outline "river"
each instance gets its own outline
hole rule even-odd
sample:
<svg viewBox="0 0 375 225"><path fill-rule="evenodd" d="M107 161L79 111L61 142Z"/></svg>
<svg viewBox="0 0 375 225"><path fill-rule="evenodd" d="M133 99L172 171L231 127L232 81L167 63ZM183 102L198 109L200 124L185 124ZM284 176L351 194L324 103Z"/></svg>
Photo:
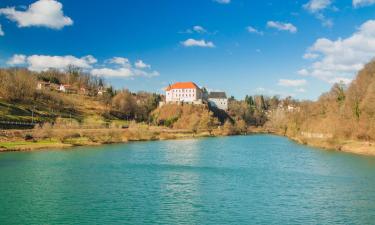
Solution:
<svg viewBox="0 0 375 225"><path fill-rule="evenodd" d="M375 224L375 158L321 150L299 145L285 138L269 135L245 136L131 143L96 147L83 147L67 150L49 150L30 152L0 153L0 224L211 224Z"/></svg>

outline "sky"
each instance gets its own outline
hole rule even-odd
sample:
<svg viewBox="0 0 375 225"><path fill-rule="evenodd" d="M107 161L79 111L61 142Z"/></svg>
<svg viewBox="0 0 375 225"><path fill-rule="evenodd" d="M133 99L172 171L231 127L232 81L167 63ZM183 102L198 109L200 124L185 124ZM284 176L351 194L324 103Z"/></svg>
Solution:
<svg viewBox="0 0 375 225"><path fill-rule="evenodd" d="M192 81L210 90L226 91L227 95L242 98L246 95L264 94L268 95L291 96L298 99L316 99L336 82L350 83L360 69L375 57L375 0L183 0L176 1L172 0L92 0L88 1L66 0L0 0L0 67L25 67L33 71L43 71L52 68L63 70L69 65L74 65L95 76L100 76L117 88L126 88L136 92L141 90L160 93L169 84L180 81Z"/></svg>

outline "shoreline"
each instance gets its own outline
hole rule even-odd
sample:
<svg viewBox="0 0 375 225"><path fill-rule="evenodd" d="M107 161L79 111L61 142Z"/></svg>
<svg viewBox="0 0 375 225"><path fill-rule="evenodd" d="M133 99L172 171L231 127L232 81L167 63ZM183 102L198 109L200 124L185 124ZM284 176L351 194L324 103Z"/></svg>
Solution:
<svg viewBox="0 0 375 225"><path fill-rule="evenodd" d="M292 137L284 136L293 141L303 145L321 149L325 151L331 151L342 152L359 155L366 156L375 156L375 143L366 141L348 140L338 140L326 138L325 139L311 138Z"/></svg>
<svg viewBox="0 0 375 225"><path fill-rule="evenodd" d="M165 129L162 131L151 131L151 134L146 135L142 133L129 138L113 141L95 142L86 138L73 138L65 142L60 141L56 138L52 138L40 140L30 140L28 141L19 139L17 140L0 141L0 153L11 152L26 152L39 150L58 149L74 149L75 147L92 146L100 146L110 144L124 144L132 142L155 141L192 139L210 137L212 138L217 137L263 134L275 135L285 137L297 143L307 146L318 148L322 150L329 151L345 152L358 155L371 156L375 156L375 143L362 141L348 140L337 140L326 138L311 138L287 136L280 133L262 129L258 129L242 134L223 134L211 133L207 131L196 133L189 131L185 131L169 129ZM121 130L121 132L125 133L129 131ZM108 132L110 130L104 129Z"/></svg>
<svg viewBox="0 0 375 225"><path fill-rule="evenodd" d="M175 140L192 139L208 137L217 137L232 136L230 135L209 133L208 131L197 133L176 130L170 129L162 131L148 131L148 132L137 130L135 134L129 135L125 138L121 138L109 141L101 141L97 142L85 137L71 138L64 142L60 141L56 137L39 140L24 140L19 138L16 140L10 140L0 141L0 153L11 152L26 152L39 150L58 149L74 149L75 147L94 146L99 146L111 144L124 144L132 142L157 141L168 140ZM105 132L113 132L113 129L98 129ZM121 129L116 131L122 132L124 134L130 131ZM27 134L27 131L22 132Z"/></svg>

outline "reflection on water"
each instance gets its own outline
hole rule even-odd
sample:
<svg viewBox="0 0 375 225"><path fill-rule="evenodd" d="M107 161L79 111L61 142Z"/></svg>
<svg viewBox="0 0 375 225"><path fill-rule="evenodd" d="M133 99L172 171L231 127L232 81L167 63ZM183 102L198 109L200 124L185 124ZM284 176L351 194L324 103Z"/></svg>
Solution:
<svg viewBox="0 0 375 225"><path fill-rule="evenodd" d="M82 148L71 151L47 151L23 153L10 153L0 154L0 220L2 224L78 224L82 223L113 224L262 224L372 224L375 219L375 158L358 156L347 154L322 151L295 144L286 139L274 136L256 135L257 136L216 138L136 143Z"/></svg>

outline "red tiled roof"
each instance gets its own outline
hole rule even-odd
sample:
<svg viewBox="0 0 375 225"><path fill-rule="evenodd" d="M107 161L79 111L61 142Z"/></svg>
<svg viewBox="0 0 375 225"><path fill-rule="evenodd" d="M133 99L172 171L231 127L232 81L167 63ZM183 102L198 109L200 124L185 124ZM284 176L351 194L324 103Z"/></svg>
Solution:
<svg viewBox="0 0 375 225"><path fill-rule="evenodd" d="M198 88L196 89L200 88L193 82L178 82L176 83L175 83L171 85L170 85L166 88L166 92L167 91L174 89L193 89Z"/></svg>

